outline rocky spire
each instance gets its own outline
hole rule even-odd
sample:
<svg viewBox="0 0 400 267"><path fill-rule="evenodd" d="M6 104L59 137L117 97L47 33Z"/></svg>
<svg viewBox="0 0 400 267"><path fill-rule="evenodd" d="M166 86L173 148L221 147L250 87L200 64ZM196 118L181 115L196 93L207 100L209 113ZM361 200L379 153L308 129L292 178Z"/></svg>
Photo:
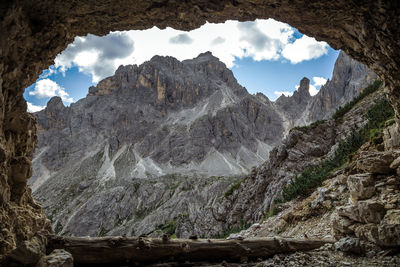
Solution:
<svg viewBox="0 0 400 267"><path fill-rule="evenodd" d="M305 77L304 76L300 82L300 85L297 91L298 91L299 94L302 95L310 96L309 89L310 84L310 80L307 78Z"/></svg>

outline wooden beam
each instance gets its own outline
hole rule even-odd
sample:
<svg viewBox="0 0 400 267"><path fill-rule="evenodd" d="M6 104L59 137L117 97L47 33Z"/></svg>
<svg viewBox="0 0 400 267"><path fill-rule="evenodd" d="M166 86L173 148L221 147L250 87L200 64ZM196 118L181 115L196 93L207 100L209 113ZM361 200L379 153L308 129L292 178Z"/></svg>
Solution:
<svg viewBox="0 0 400 267"><path fill-rule="evenodd" d="M167 261L182 262L186 261L193 262L203 261L210 262L220 262L224 260L231 262L250 259L263 258L279 253L285 253L310 250L317 248L327 243L335 242L331 240L304 240L285 238L264 238L237 240L205 239L199 239L195 240L187 239L171 239L165 240L158 238L136 237L73 237L51 236L49 244L47 248L50 253L54 249L64 249L72 254L76 265L91 264L115 264L138 263L150 263Z"/></svg>

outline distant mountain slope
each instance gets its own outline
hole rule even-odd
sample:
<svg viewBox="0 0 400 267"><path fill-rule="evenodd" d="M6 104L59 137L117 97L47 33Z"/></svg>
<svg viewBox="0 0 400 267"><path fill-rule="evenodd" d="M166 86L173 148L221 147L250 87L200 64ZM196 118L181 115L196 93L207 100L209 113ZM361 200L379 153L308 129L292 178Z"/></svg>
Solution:
<svg viewBox="0 0 400 267"><path fill-rule="evenodd" d="M312 97L309 93L309 85L310 81L305 77L300 81L300 85L298 89L292 96L288 97L283 95L276 100L275 105L277 111L287 119L287 129L301 125L306 125L318 120L327 119L336 111L336 109L350 101L359 94L361 89L366 87L377 78L376 74L371 71L364 65L352 59L341 51L335 63L331 81L329 79L326 84L322 86L317 94Z"/></svg>
<svg viewBox="0 0 400 267"><path fill-rule="evenodd" d="M257 165L265 160L270 149L280 142L284 130L281 119L269 101L261 101L256 97L247 93L246 89L239 85L230 70L210 53L205 53L194 59L181 62L171 57L156 57L140 66L121 66L112 77L106 78L95 87L91 87L87 97L65 108L57 96L50 100L46 109L37 113L39 129L39 145L36 161L36 171L33 181L44 173L54 173L75 160L102 150L106 152L104 166L118 164L118 175L138 177L155 177L171 173L182 173L193 172L204 175L241 174L247 172L251 166ZM114 173L110 174L115 179Z"/></svg>
<svg viewBox="0 0 400 267"><path fill-rule="evenodd" d="M59 97L53 97L48 103L46 109L35 114L38 121L38 147L33 160L34 174L30 181L35 197L41 201L57 232L76 235L129 234L153 233L159 226L172 221L179 225L181 234L193 232L214 233L223 229L223 224L216 226L215 219L205 216L215 200L223 195L228 187L251 169L268 159L269 153L274 146L280 145L284 136L292 126L301 125L332 112L351 95L347 90L357 90L373 74L359 63L350 60L336 66L334 72L336 88L328 83L314 98L309 95L309 79L303 78L299 90L291 97L281 97L274 103L262 94L251 95L238 84L231 71L208 51L194 59L181 62L171 57L156 56L139 66L131 65L119 67L114 76L104 79L95 87L89 88L88 96L66 108ZM346 68L345 82L339 83L342 71L337 71L337 67ZM321 97L322 92L327 95L335 95L326 106L327 100ZM185 218L188 213L195 214L199 217ZM205 231L208 224L213 228ZM342 52L340 58L347 57Z"/></svg>

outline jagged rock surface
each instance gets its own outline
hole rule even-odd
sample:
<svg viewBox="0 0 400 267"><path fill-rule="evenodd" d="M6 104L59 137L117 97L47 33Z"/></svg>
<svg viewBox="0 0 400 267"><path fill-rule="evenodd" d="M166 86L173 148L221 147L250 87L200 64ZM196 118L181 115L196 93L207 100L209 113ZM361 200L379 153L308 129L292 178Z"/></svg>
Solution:
<svg viewBox="0 0 400 267"><path fill-rule="evenodd" d="M59 53L78 35L94 34L103 35L112 30L124 30L149 28L153 26L164 28L168 26L184 30L194 29L207 22L222 22L229 19L252 20L258 18L272 18L289 23L304 33L328 42L331 46L337 49L341 48L354 58L366 64L385 80L388 85L391 99L398 120L400 105L400 86L399 25L398 16L400 8L396 1L369 1L357 2L344 0L332 2L320 1L283 1L279 3L272 1L167 1L146 1L138 2L134 5L129 1L95 1L91 0L79 1L41 1L23 0L25 1L1 1L0 6L0 31L2 37L0 41L0 89L1 93L0 142L5 152L5 157L1 167L1 185L0 194L3 202L1 210L2 229L9 229L8 233L1 233L1 241L12 245L2 246L1 258L15 247L15 243L31 238L46 222L40 207L31 210L33 200L18 203L10 199L10 192L25 191L26 186L12 182L9 176L11 169L10 161L21 154L30 155L35 141L20 137L26 135L35 135L35 124L26 123L31 118L26 111L26 105L22 97L23 90L35 81L43 69L51 65L55 57ZM11 116L24 121L18 134L9 130ZM399 129L395 128L391 135L398 139ZM32 228L32 218L39 224ZM29 173L25 173L24 179L29 179ZM28 191L25 197L32 199ZM9 216L11 210L19 210ZM25 166L30 165L30 161L26 160ZM18 220L18 224L9 223Z"/></svg>
<svg viewBox="0 0 400 267"><path fill-rule="evenodd" d="M283 95L279 97L274 104L277 110L284 119L286 129L290 130L293 126L306 125L318 120L329 119L337 109L349 102L360 93L361 90L373 82L378 77L370 69L351 58L342 51L340 51L333 70L332 79L327 81L325 85L321 86L319 93L312 98L309 92L310 80L304 77L301 81L298 89L292 96L288 97Z"/></svg>
<svg viewBox="0 0 400 267"><path fill-rule="evenodd" d="M308 114L307 115L307 122L324 119L328 119L335 111L338 107L343 106L350 101L360 93L360 90L364 88L374 81L378 77L364 65L351 58L343 52L341 52L336 60L332 77L326 84L321 87L317 96L311 101Z"/></svg>
<svg viewBox="0 0 400 267"><path fill-rule="evenodd" d="M287 185L298 174L307 167L322 161L334 153L339 141L351 133L351 129L355 127L360 127L364 125L366 121L363 115L374 104L374 100L382 96L382 92L378 92L363 100L360 104L356 105L350 112L346 114L342 124L332 119L325 121L311 127L299 128L292 129L281 145L273 149L270 154L269 160L253 170L245 181L241 185L239 189L233 192L226 204L232 212L226 214L228 222L232 224L236 223L241 219L247 221L260 221L265 215L273 203L274 199L281 196L283 186Z"/></svg>
<svg viewBox="0 0 400 267"><path fill-rule="evenodd" d="M172 221L175 225L179 219L190 213L200 217L216 197L223 195L230 183L237 181L233 176L247 173L250 168L263 162L267 157L272 146L278 144L283 135L284 129L281 119L268 99L260 101L258 97L251 95L237 83L231 71L210 53L205 53L194 59L181 62L171 57L156 57L140 66L119 67L114 76L102 80L96 87L91 87L87 97L65 108L60 98L55 97L50 100L45 110L37 113L39 138L38 149L33 160L34 174L30 181L36 197L41 200L57 232L64 234L81 235L127 234L131 235L150 234L159 226ZM204 220L198 225L202 229L195 232L206 234L214 225ZM183 231L187 237L194 229ZM221 227L214 227L213 232L221 231ZM104 215L108 209L109 216ZM222 175L231 177L217 177Z"/></svg>
<svg viewBox="0 0 400 267"><path fill-rule="evenodd" d="M148 234L158 236L162 231L155 231L169 225L175 227L178 236L187 237L193 234L211 236L221 233L231 224L237 223L239 219L254 220L260 217L254 213L256 208L259 214L280 191L281 186L312 161L328 153L336 141L335 124L331 121L324 124L318 132L308 135L300 131L292 131L285 150L274 149L266 179L256 180L251 188L254 192L240 196L239 206L235 205L232 211L225 203L224 195L230 186L248 173L250 168L266 160L272 147L279 144L289 125L296 125L303 114L308 114L311 101L316 98L309 95L309 81L306 77L301 81L299 89L292 97L282 99L274 103L261 94L253 96L237 83L230 70L210 53L205 53L194 59L180 62L173 58L157 56L140 66L121 66L112 77L106 78L95 87L91 87L87 97L68 107L64 106L60 98L55 97L50 100L46 109L35 114L38 121L38 148L33 161L34 174L30 181L35 197L41 201L57 233L76 236L87 235L93 236L126 234L131 235ZM287 156L292 161L284 167L280 164ZM261 193L269 183L268 199ZM355 88L329 87L331 91ZM361 64L357 63L347 69L351 70ZM364 77L370 72L365 68Z"/></svg>
<svg viewBox="0 0 400 267"><path fill-rule="evenodd" d="M282 257L275 257L267 262L275 266L284 266L288 264L295 266L306 263L327 266L363 265L370 266L397 266L399 262L398 255L394 256L399 245L400 235L400 224L399 215L400 181L398 173L400 158L400 150L383 150L382 144L386 142L384 139L374 140L365 143L349 160L348 165L332 173L328 179L308 197L298 198L287 203L278 205L275 214L269 214L262 223L257 223L235 235L231 235L232 239L238 236L245 239L255 237L277 236L331 239L336 238L335 247L328 247L314 251L306 256L298 253ZM382 97L379 92L364 100L348 113L343 121L346 125L349 117L360 117L359 112L372 104L374 99ZM312 128L308 128L307 132L315 132L322 124ZM317 264L315 261L324 255L325 263L321 262ZM339 130L349 128L337 126ZM291 264L294 259L299 262ZM323 254L317 255L323 250Z"/></svg>
<svg viewBox="0 0 400 267"><path fill-rule="evenodd" d="M33 160L40 160L39 164L43 171L53 173L70 164L72 160L82 158L90 152L94 153L107 147L105 155L116 167L117 176L155 177L170 173L185 173L190 172L209 175L240 174L246 172L246 168L259 164L265 160L271 147L280 141L283 130L282 122L270 103L259 101L256 97L249 95L246 90L237 83L230 70L208 52L195 59L180 62L171 57L156 57L140 66L132 66L120 67L113 76L100 82L97 87L90 88L88 96L67 108L63 106L59 98L52 98L46 110L37 113L39 132L38 156ZM32 182L44 173L36 169Z"/></svg>

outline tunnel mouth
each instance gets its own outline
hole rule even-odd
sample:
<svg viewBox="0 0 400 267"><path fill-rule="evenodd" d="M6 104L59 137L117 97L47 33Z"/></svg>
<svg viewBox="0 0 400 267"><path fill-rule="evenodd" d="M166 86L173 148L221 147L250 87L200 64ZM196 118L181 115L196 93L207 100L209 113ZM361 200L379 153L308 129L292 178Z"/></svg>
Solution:
<svg viewBox="0 0 400 267"><path fill-rule="evenodd" d="M370 1L357 5L343 1L328 4L322 1L274 4L269 2L262 5L246 2L229 1L196 3L192 5L186 2L178 3L168 1L156 4L148 3L132 6L124 2L116 6L106 2L96 6L95 12L91 11L92 6L86 2L78 4L70 3L63 5L43 3L39 5L29 1L22 3L14 3L8 2L0 4L1 24L0 29L8 39L0 45L4 64L0 66L1 79L0 88L2 92L1 101L3 125L2 129L1 146L6 158L1 168L0 182L2 186L0 190L2 210L7 216L4 223L8 233L0 238L7 244L0 249L0 259L24 240L30 239L42 229L49 227L40 208L34 201L25 184L30 175L28 169L25 176L17 174L23 172L21 166L13 167L8 163L32 157L34 151L36 134L34 118L26 113L25 102L22 98L22 90L34 82L40 71L50 66L56 54L61 52L76 36L83 36L89 33L103 35L112 30L141 29L156 25L161 28L169 26L186 30L196 28L208 21L217 22L232 19L245 20L270 17L287 22L297 27L306 34L315 35L317 39L326 41L336 49L341 49L354 58L368 65L385 81L390 99L396 113L395 119L397 124L400 105L398 90L400 82L398 53L399 49L397 15L399 8L396 3L386 3ZM38 29L35 19L39 14L43 14L40 19L49 23L39 23L42 27ZM398 135L398 126L390 133L394 140ZM399 142L393 141L392 148L399 147ZM21 221L21 225L14 225L9 222ZM26 180L19 183L20 178Z"/></svg>
<svg viewBox="0 0 400 267"><path fill-rule="evenodd" d="M242 59L237 56L234 62L225 55L236 55L214 46L229 43L229 34L221 35L223 26L239 35L234 37L242 51L231 50L242 56L244 61L259 59L265 54L264 62L282 61L281 65L295 68L297 63L310 61L329 54L335 59L338 53L320 42L300 33L294 27L272 20L260 20L251 22L230 21L224 25L205 24L205 31L182 32L170 29L168 35L158 41L170 46L171 53L178 47L189 45L199 49L194 43L210 32L208 48L215 51L201 53L190 59L178 60L169 56L150 55L141 65L116 66L112 61L121 62L122 58L132 52L131 46L139 49L147 40L139 35L148 36L147 32L113 32L102 38L92 35L77 37L73 43L55 59L55 65L44 71L34 85L27 88L24 95L28 102L55 94L48 102L44 110L33 113L38 123L38 146L33 159L33 176L28 182L33 190L33 194L42 204L56 234L79 236L97 236L114 235L129 222L135 224L135 220L143 220L154 213L153 207L139 207L129 214L119 215L108 223L115 226L111 229L99 221L101 211L111 207L96 208L90 212L87 206L94 205L95 201L114 202L124 201L125 193L111 190L117 179L126 190L141 190L143 178L152 179L149 183L164 187L166 191L175 194L170 189L185 191L196 190L197 179L203 179L212 185L215 179L220 187L226 187L226 192L219 192L217 196L228 195L229 189L244 181L251 168L258 166L268 159L269 152L290 131L289 126L273 117L282 116L268 105L274 105L263 93L249 93L235 80L234 65L230 70L227 66L240 63ZM200 144L189 144L194 135L190 128L203 121L202 117L212 120L224 121L223 112L229 112L229 106L244 115L242 106L255 105L265 117L261 118L267 126L275 123L278 130L271 128L277 135L264 133L253 136L249 145L235 139L245 136L236 136L232 139L224 133L219 138L226 138L226 142L222 143L213 137L200 154L186 153L179 148L171 152L158 150L148 152L141 147L158 137L172 136L157 142L172 142L175 135L182 136L181 131L185 126L190 135L177 143L188 151ZM149 234L177 236L175 232L187 218L188 210L154 224L152 231L142 232L131 230L124 234L133 235ZM301 79L293 101L303 109L326 80L315 76L311 81L306 78ZM89 88L85 97L78 100L60 81L68 85L65 75L84 80ZM292 93L276 90L269 93L275 96L279 110L285 111ZM97 219L95 228L82 221L81 231L74 230L71 221L79 220L92 212ZM106 63L113 66L115 74L108 77L110 70L96 73L97 67ZM230 231L249 227L250 223L240 221L229 227ZM300 45L303 56L294 53L298 44L306 42L311 48ZM208 236L222 237L227 228ZM154 28L149 31L162 36L165 32ZM115 53L115 46L129 52ZM199 87L195 87L191 75L199 81ZM297 67L298 76L303 78L304 72ZM127 109L128 102L139 109ZM180 82L180 76L174 73L183 73L184 81ZM119 201L107 195L118 194ZM91 81L82 75L90 72ZM143 120L143 125L128 116ZM132 125L137 125L129 131L123 128ZM297 117L291 110L294 124ZM148 124L156 125L151 132ZM145 102L150 108L144 108L141 102ZM173 153L185 155L177 158ZM157 114L146 118L147 113ZM128 37L137 34L138 38ZM155 93L142 93L149 90ZM48 200L54 198L55 204ZM231 149L229 143L235 144Z"/></svg>

